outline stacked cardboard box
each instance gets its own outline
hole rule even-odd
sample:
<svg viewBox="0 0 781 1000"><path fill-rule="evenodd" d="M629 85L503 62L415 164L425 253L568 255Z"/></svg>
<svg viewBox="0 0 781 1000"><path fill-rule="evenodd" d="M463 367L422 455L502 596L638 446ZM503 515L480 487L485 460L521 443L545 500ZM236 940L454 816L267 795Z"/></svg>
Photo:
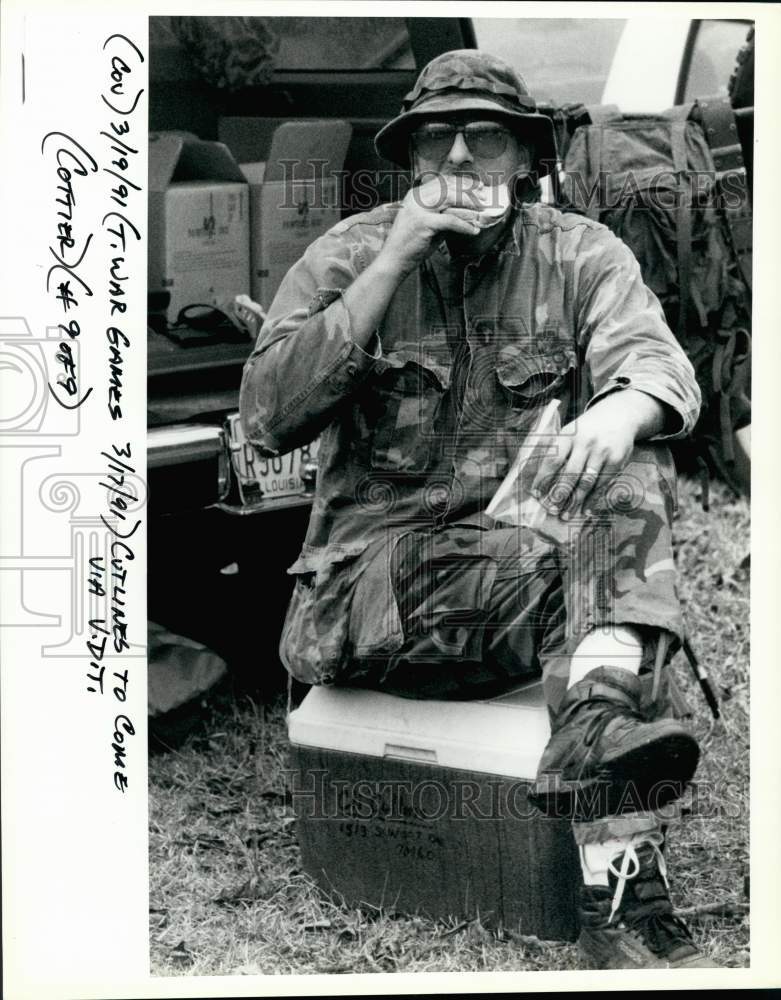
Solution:
<svg viewBox="0 0 781 1000"><path fill-rule="evenodd" d="M352 132L351 125L338 119L286 122L276 119L245 117L224 117L219 121L219 137L231 151L249 185L251 227L250 236L251 297L267 309L287 271L301 257L308 246L340 219L341 172Z"/></svg>
<svg viewBox="0 0 781 1000"><path fill-rule="evenodd" d="M228 305L236 294L246 293L249 287L249 231L250 217L249 192L246 180L227 147L220 143L202 141L188 133L170 133L150 134L149 157L149 217L148 292L169 291L170 299L167 315L169 322L175 322L182 307L195 304Z"/></svg>

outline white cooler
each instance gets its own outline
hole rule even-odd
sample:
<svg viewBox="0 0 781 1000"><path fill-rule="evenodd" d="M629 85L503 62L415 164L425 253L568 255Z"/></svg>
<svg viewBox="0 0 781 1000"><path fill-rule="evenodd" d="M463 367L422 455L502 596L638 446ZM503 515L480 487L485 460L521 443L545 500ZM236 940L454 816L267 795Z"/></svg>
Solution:
<svg viewBox="0 0 781 1000"><path fill-rule="evenodd" d="M304 867L326 891L354 906L363 904L438 917L480 917L485 925L500 925L541 938L574 940L577 935L575 894L581 871L568 821L543 818L526 798L550 731L540 683L534 683L492 700L461 702L406 699L374 691L332 687L313 687L290 716L291 786Z"/></svg>

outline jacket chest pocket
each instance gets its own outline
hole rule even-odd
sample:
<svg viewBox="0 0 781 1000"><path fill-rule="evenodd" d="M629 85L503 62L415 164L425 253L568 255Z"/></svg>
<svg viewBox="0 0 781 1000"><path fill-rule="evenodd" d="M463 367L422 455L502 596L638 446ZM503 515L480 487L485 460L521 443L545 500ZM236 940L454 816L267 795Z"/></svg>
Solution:
<svg viewBox="0 0 781 1000"><path fill-rule="evenodd" d="M574 347L567 345L558 345L547 352L528 355L520 351L505 351L496 359L496 374L508 424L512 426L528 421L530 412L552 399L572 396L576 388L577 356Z"/></svg>
<svg viewBox="0 0 781 1000"><path fill-rule="evenodd" d="M370 388L371 399L367 401L372 413L373 433L371 443L370 465L373 469L403 472L426 472L436 460L438 436L437 422L444 396L449 383L449 365L443 365L421 355L411 358L404 352L392 352L383 359L387 365Z"/></svg>

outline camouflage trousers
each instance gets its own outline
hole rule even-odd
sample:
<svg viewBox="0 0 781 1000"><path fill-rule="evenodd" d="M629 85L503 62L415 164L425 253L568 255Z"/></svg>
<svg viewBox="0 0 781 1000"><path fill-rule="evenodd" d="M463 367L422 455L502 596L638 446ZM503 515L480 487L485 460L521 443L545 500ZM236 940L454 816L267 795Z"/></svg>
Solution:
<svg viewBox="0 0 781 1000"><path fill-rule="evenodd" d="M567 688L571 657L586 634L596 627L622 624L635 626L646 639L644 668L651 665L660 629L670 633L669 657L683 639L683 623L676 587L671 534L675 505L675 469L668 449L661 445L638 445L627 468L611 482L603 512L587 521L570 525L570 540L555 545L524 526L507 526L481 514L434 529L395 532L375 542L361 555L350 608L348 631L349 659L337 683L371 687L413 698L485 698L541 675L548 708L554 714ZM388 635L398 635L400 623L404 639L388 642Z"/></svg>

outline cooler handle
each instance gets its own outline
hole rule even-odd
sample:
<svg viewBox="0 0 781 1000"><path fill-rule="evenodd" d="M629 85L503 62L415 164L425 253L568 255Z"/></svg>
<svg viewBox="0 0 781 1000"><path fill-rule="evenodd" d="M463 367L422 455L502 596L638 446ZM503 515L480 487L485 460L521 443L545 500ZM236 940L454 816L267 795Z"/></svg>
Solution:
<svg viewBox="0 0 781 1000"><path fill-rule="evenodd" d="M431 749L406 746L386 743L383 756L432 763L436 763L437 759L437 754L435 750Z"/></svg>

